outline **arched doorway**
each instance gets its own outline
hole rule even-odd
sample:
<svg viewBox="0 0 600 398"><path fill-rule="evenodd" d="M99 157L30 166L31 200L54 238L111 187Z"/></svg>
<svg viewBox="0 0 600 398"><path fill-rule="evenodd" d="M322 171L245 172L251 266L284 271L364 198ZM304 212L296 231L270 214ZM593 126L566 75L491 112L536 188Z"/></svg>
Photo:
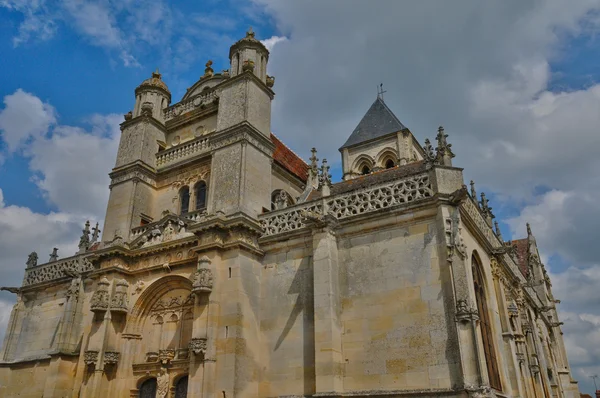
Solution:
<svg viewBox="0 0 600 398"><path fill-rule="evenodd" d="M177 381L175 388L175 398L186 398L187 396L188 382L188 377L187 375L182 377Z"/></svg>
<svg viewBox="0 0 600 398"><path fill-rule="evenodd" d="M143 382L139 389L139 397L142 398L155 398L156 396L157 386L157 382L156 378L152 378Z"/></svg>

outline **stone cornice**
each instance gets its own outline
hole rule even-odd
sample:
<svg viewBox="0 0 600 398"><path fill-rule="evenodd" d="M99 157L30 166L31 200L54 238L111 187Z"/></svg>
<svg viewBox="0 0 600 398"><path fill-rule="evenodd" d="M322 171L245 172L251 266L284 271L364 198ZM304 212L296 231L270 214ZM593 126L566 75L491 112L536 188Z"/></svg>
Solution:
<svg viewBox="0 0 600 398"><path fill-rule="evenodd" d="M142 114L134 118L127 120L120 124L120 127L122 132L127 128L136 124L143 123L149 123L162 131L162 132L167 133L167 129L165 125L158 120L151 116L145 115Z"/></svg>
<svg viewBox="0 0 600 398"><path fill-rule="evenodd" d="M252 81L257 84L257 86L269 96L271 100L274 98L275 94L273 90L272 90L263 82L251 71L245 71L224 81L217 86L214 86L221 89L227 87L236 83L240 81Z"/></svg>
<svg viewBox="0 0 600 398"><path fill-rule="evenodd" d="M253 146L271 158L275 147L269 136L268 138L255 128L249 123L245 121L228 128L212 134L210 138L211 142L211 147L213 151L220 149L227 146L235 144L239 142L245 142Z"/></svg>
<svg viewBox="0 0 600 398"><path fill-rule="evenodd" d="M134 180L137 182L142 182L152 187L156 187L156 180L157 176L155 170L144 162L140 160L135 160L137 161L113 169L109 174L111 181L109 188L128 180Z"/></svg>

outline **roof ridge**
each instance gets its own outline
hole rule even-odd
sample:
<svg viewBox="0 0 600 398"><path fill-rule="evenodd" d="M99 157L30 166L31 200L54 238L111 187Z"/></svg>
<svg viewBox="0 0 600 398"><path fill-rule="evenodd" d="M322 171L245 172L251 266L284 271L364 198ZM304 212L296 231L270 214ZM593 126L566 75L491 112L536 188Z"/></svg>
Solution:
<svg viewBox="0 0 600 398"><path fill-rule="evenodd" d="M272 135L286 148L297 157L307 166L308 166L308 163L292 149L287 145L276 135L272 132L271 131L271 135Z"/></svg>

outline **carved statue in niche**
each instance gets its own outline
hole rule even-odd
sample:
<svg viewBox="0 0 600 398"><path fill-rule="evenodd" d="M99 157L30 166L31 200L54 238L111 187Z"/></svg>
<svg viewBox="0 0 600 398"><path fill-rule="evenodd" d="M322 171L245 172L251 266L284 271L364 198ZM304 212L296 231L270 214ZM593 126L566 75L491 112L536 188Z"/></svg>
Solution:
<svg viewBox="0 0 600 398"><path fill-rule="evenodd" d="M166 368L162 367L159 374L157 378L157 391L156 396L159 398L164 398L167 396L169 388L169 380L170 378L168 373L167 372Z"/></svg>

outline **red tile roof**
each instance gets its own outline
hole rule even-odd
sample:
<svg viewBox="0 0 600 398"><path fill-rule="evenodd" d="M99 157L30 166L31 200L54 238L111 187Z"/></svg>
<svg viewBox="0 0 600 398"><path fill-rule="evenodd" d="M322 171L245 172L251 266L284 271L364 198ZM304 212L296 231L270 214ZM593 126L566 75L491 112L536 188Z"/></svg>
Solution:
<svg viewBox="0 0 600 398"><path fill-rule="evenodd" d="M528 238L523 238L525 239L513 240L511 243L515 249L519 268L524 276L527 277L528 273L528 247L529 245Z"/></svg>
<svg viewBox="0 0 600 398"><path fill-rule="evenodd" d="M275 147L273 158L279 165L304 182L306 182L308 178L308 170L309 166L297 155L277 138L274 134L271 133L271 139Z"/></svg>

